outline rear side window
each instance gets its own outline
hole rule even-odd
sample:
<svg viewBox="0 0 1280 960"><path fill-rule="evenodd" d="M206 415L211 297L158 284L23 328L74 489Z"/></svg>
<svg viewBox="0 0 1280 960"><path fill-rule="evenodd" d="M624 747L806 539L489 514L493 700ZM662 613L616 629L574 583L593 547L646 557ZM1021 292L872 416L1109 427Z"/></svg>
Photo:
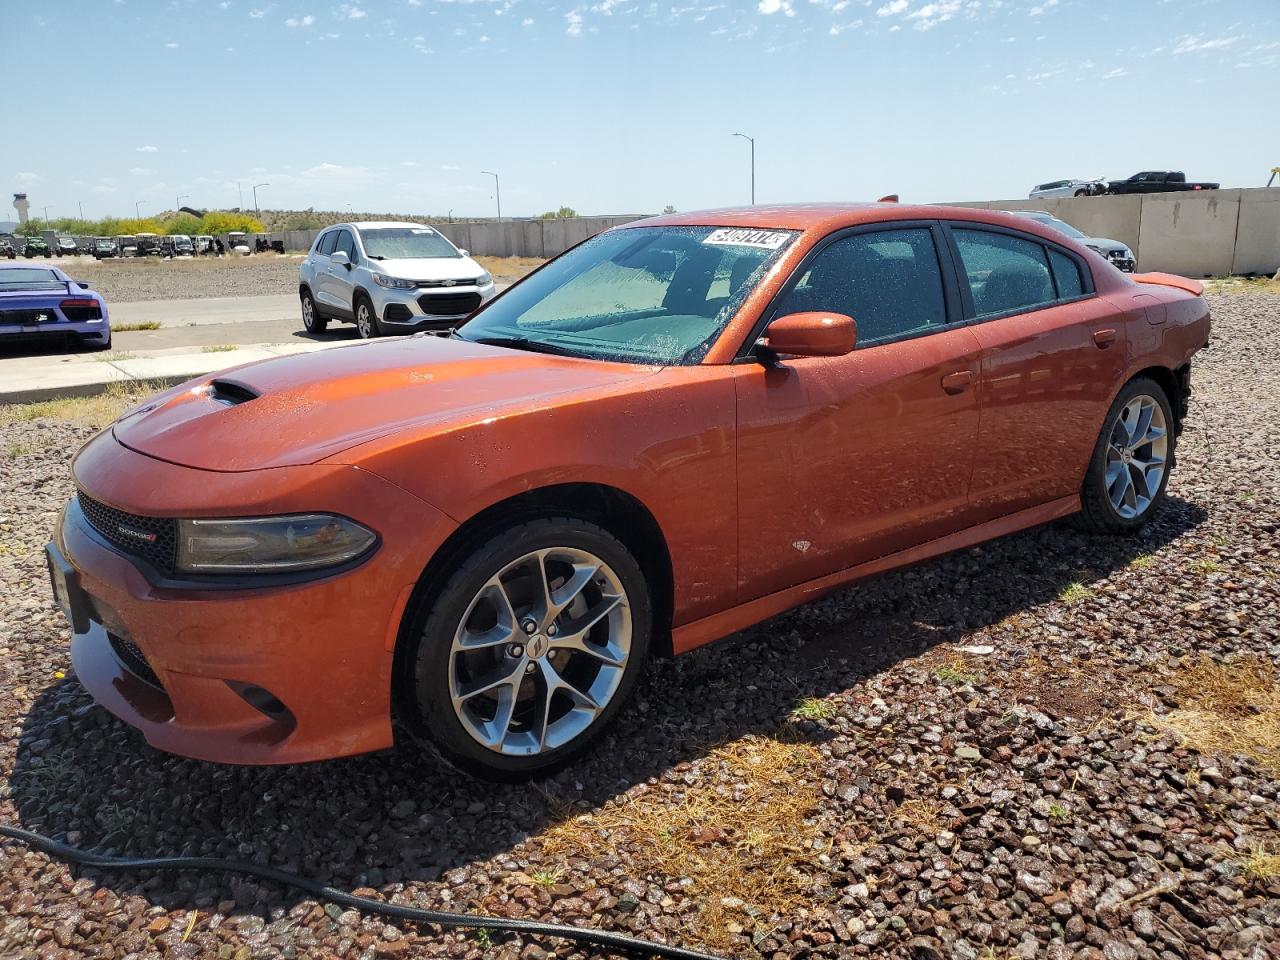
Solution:
<svg viewBox="0 0 1280 960"><path fill-rule="evenodd" d="M977 318L1030 310L1052 303L1057 297L1044 246L1036 242L994 232L954 229L953 233L971 292Z"/></svg>
<svg viewBox="0 0 1280 960"><path fill-rule="evenodd" d="M335 242L337 238L337 231L331 231L322 235L317 245L317 253L327 256L333 252Z"/></svg>
<svg viewBox="0 0 1280 960"><path fill-rule="evenodd" d="M849 315L857 322L859 347L942 327L947 321L941 273L932 232L924 227L856 234L834 241L819 253L795 287L782 298L777 315L809 311L826 311Z"/></svg>
<svg viewBox="0 0 1280 960"><path fill-rule="evenodd" d="M1058 298L1063 300L1082 296L1085 291L1079 267L1074 259L1056 250L1049 248L1049 256L1053 275L1057 289Z"/></svg>

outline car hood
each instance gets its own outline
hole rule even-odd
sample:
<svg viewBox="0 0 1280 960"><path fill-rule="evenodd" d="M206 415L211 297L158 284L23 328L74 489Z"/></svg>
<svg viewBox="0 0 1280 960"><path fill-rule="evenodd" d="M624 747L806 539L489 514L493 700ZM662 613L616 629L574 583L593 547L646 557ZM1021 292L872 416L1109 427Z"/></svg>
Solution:
<svg viewBox="0 0 1280 960"><path fill-rule="evenodd" d="M1121 251L1127 249L1127 245L1119 241L1107 238L1087 237L1079 241L1079 242L1087 246L1094 247L1103 251Z"/></svg>
<svg viewBox="0 0 1280 960"><path fill-rule="evenodd" d="M442 258L410 258L370 261L369 265L372 270L383 272L398 278L417 280L472 279L477 278L485 271L471 258L440 257Z"/></svg>
<svg viewBox="0 0 1280 960"><path fill-rule="evenodd" d="M661 368L544 355L432 336L417 336L356 345L257 362L190 381L125 414L112 428L116 440L135 451L176 464L214 471L234 472L311 463L334 456L354 446L400 430L427 427L443 431L537 407L555 395L613 388L654 375Z"/></svg>

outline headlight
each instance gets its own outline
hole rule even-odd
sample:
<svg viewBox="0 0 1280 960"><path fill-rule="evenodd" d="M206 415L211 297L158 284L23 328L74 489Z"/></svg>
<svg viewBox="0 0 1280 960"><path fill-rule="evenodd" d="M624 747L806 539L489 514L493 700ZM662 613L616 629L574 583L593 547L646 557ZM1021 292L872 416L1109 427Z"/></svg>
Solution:
<svg viewBox="0 0 1280 960"><path fill-rule="evenodd" d="M345 517L327 514L302 514L276 517L223 519L179 519L178 524L177 567L186 572L239 573L267 573L318 569L339 564L358 557L373 547L377 538L372 531Z"/></svg>
<svg viewBox="0 0 1280 960"><path fill-rule="evenodd" d="M476 286L485 286L490 285L493 281L492 276L486 272L480 275L475 281Z"/></svg>
<svg viewBox="0 0 1280 960"><path fill-rule="evenodd" d="M1132 252L1129 248L1125 247L1122 254L1122 258L1127 260L1131 260L1135 259L1135 258Z"/></svg>
<svg viewBox="0 0 1280 960"><path fill-rule="evenodd" d="M377 285L387 288L402 289L413 289L417 287L417 281L403 279L392 277L375 272L371 275L374 281Z"/></svg>

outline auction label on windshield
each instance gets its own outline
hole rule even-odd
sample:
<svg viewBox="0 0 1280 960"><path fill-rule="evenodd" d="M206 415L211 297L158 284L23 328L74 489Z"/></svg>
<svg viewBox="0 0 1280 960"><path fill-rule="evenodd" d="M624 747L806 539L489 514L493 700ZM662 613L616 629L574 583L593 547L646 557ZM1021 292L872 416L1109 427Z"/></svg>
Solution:
<svg viewBox="0 0 1280 960"><path fill-rule="evenodd" d="M736 228L721 228L712 232L702 243L706 244L746 246L775 250L780 248L790 237L790 233L786 232Z"/></svg>

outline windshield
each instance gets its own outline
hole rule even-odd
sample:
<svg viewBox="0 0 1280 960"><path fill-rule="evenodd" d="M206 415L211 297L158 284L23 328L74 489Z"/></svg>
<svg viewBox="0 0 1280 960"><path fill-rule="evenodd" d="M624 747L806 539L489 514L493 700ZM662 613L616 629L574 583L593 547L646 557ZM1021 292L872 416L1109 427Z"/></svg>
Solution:
<svg viewBox="0 0 1280 960"><path fill-rule="evenodd" d="M0 271L0 290L44 290L65 289L65 285L52 270L37 268L7 268Z"/></svg>
<svg viewBox="0 0 1280 960"><path fill-rule="evenodd" d="M604 233L565 254L512 288L466 324L459 335L471 341L520 341L515 346L632 363L691 364L699 362L749 293L797 235L794 231L701 227L636 227Z"/></svg>
<svg viewBox="0 0 1280 960"><path fill-rule="evenodd" d="M1086 235L1069 224L1059 219L1052 217L1038 218L1045 225L1070 238L1077 239L1081 239L1086 237Z"/></svg>
<svg viewBox="0 0 1280 960"><path fill-rule="evenodd" d="M432 228L424 226L363 229L359 230L366 254L372 259L458 258L462 256L452 244Z"/></svg>

